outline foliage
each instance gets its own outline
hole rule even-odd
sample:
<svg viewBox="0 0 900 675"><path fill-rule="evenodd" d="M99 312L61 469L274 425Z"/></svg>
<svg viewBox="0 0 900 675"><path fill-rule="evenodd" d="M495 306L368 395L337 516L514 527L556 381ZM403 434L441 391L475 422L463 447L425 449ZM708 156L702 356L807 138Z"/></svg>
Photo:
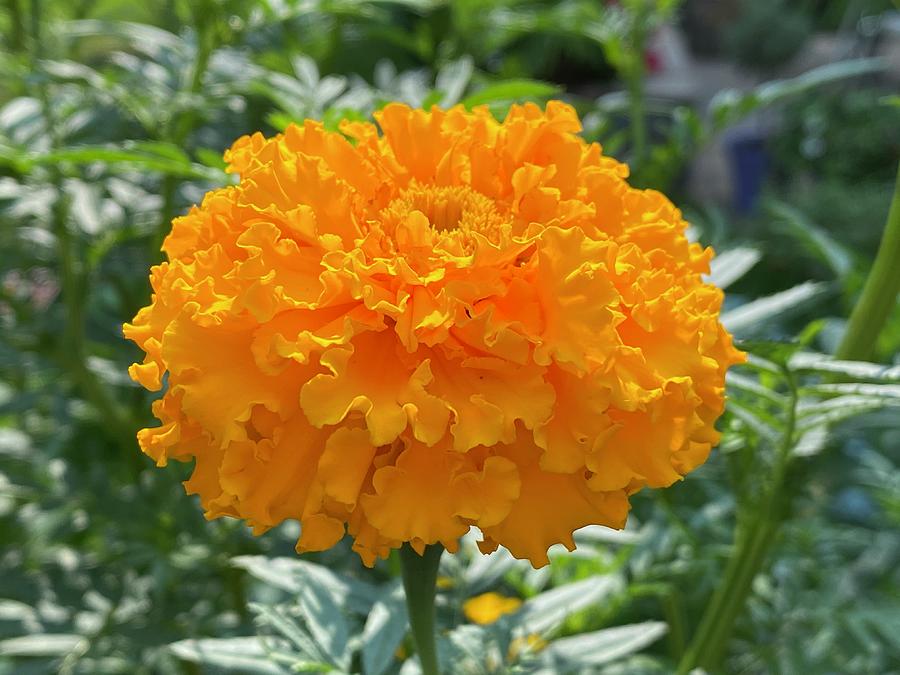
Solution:
<svg viewBox="0 0 900 675"><path fill-rule="evenodd" d="M896 365L839 362L830 357L870 264L887 204L884 187L856 184L867 175L890 182L897 154L889 144L897 109L862 91L811 99L821 86L881 69L875 61L854 61L743 93L720 94L708 111L661 109L664 134L634 135L621 111L643 110L639 17L658 22L677 3L632 1L610 12L595 2L286 0L169 2L167 12L142 3L9 1L0 14L5 50L0 56L0 532L0 673L319 672L416 673L394 560L365 575L345 545L320 556L297 558L290 547L298 532L289 525L258 539L231 522L206 523L180 486L186 467L150 468L132 441L150 402L123 374L136 355L120 335L120 324L147 300L146 268L158 259L159 241L171 218L227 178L220 153L240 133L275 129L310 115L333 127L343 118L363 118L391 99L418 105L487 104L499 115L513 101L562 95L560 68L578 62L588 78L624 77L633 97L570 98L590 120L587 134L635 165L643 184L669 188L707 139L760 107L794 100L776 157L791 185L772 192L761 223L748 227L703 204L692 210L697 237L720 250L712 278L729 291L727 320L754 358L730 377L722 446L692 478L664 493L636 495L632 527L620 533L590 527L578 533L577 552L553 551L551 567L536 571L501 552L482 558L466 539L462 555L443 559L439 611L442 659L462 672L673 673L689 650L709 656L724 650L725 672L889 672L900 659L900 555ZM524 599L520 611L486 627L464 622L461 607L466 599L489 590ZM719 608L734 630L729 641L724 621L702 628L714 589L725 579L746 598L746 611ZM880 341L878 359L891 361L900 345L897 313ZM759 573L731 554L759 541Z"/></svg>
<svg viewBox="0 0 900 675"><path fill-rule="evenodd" d="M727 43L729 49L738 61L751 67L762 70L780 65L799 52L810 35L813 27L812 14L800 3L791 3L784 0L756 0L743 2L744 20L736 24L729 33Z"/></svg>

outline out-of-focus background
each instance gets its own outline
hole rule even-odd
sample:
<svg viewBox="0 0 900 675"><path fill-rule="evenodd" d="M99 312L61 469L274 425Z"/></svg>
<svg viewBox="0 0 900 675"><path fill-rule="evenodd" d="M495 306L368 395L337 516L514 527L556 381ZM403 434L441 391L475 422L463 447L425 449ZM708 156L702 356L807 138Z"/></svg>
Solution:
<svg viewBox="0 0 900 675"><path fill-rule="evenodd" d="M221 152L242 133L273 132L307 117L322 119L331 128L397 99L418 106L487 105L501 118L512 102L561 98L578 108L587 138L630 165L635 184L664 190L688 215L694 237L722 252L712 277L728 291L726 322L739 338L800 339L809 349L832 354L874 257L888 212L900 150L900 11L892 0L390 0L366 2L355 0L3 0L0 17L0 673L164 673L334 671L409 673L401 628L356 617L372 650L356 644L303 661L305 636L334 647L337 620L277 613L279 594L299 591L280 556L290 556L299 528L290 522L258 539L235 521L204 522L199 506L180 487L190 467L155 468L137 449L133 432L149 423L150 395L130 383L125 370L139 354L121 338L121 325L149 300L147 274L171 219L226 181ZM470 630L450 633L455 649L482 628L461 603L485 590L525 599L526 614L547 616L547 593L569 607L550 632L565 639L619 625L644 627L588 644L527 642L549 672L672 673L723 570L740 501L760 490L761 461L744 447L769 432L737 408L724 419L724 446L697 475L665 492L640 494L627 532L584 531L577 554L555 553L551 566L537 572L503 557L459 556L443 569L442 608ZM814 432L785 484L791 493L770 562L755 580L725 657L725 673L881 674L900 671L900 433L894 412L873 405L864 415ZM396 565L390 561L365 574L347 546L338 546L299 570L349 598L394 608ZM462 672L532 672L516 643ZM888 364L897 360L900 318L895 311L870 358ZM265 654L246 637L268 631L292 646L294 656ZM574 583L576 595L551 594Z"/></svg>

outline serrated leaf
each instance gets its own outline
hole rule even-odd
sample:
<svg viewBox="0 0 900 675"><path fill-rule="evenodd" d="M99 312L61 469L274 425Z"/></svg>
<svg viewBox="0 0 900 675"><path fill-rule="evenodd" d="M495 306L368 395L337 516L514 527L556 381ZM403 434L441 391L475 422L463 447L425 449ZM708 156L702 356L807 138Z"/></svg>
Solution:
<svg viewBox="0 0 900 675"><path fill-rule="evenodd" d="M283 675L288 672L269 660L266 650L259 638L255 637L191 639L170 644L169 649L181 659L198 664L225 669L243 675Z"/></svg>
<svg viewBox="0 0 900 675"><path fill-rule="evenodd" d="M630 655L650 645L664 635L669 629L664 622L649 621L641 623L615 627L556 640L549 645L544 653L546 658L553 662L561 662L564 666L581 669L600 666Z"/></svg>
<svg viewBox="0 0 900 675"><path fill-rule="evenodd" d="M751 334L762 330L771 319L804 308L824 295L828 288L826 284L815 282L805 282L787 290L752 301L722 314L721 319L724 326L734 334Z"/></svg>
<svg viewBox="0 0 900 675"><path fill-rule="evenodd" d="M717 254L710 263L710 274L706 277L706 281L722 289L726 288L742 277L759 262L762 256L761 252L757 249L749 247L737 247Z"/></svg>

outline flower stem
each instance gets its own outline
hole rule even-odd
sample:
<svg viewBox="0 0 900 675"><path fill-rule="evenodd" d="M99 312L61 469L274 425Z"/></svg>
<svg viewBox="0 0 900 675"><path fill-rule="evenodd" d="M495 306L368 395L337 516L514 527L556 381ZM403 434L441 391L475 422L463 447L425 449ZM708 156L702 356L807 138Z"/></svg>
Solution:
<svg viewBox="0 0 900 675"><path fill-rule="evenodd" d="M435 638L435 597L438 566L444 548L439 544L426 546L421 557L407 542L399 551L402 570L402 574L411 629L422 669L423 675L440 675Z"/></svg>
<svg viewBox="0 0 900 675"><path fill-rule="evenodd" d="M877 339L896 304L898 293L900 293L900 171L899 169L894 193L886 225L875 261L872 267L861 295L853 310L845 333L836 353L838 359L867 360L871 358Z"/></svg>
<svg viewBox="0 0 900 675"><path fill-rule="evenodd" d="M779 512L784 498L784 483L794 439L798 398L797 385L790 371L784 371L791 391L786 429L764 499L745 514L746 526L739 530L733 551L725 570L722 581L708 604L692 641L679 664L678 673L682 675L699 666L712 671L721 663L735 624L750 594L753 580L763 566L777 536L781 523ZM877 256L859 301L852 313L847 330L835 355L842 359L869 359L878 337L895 305L900 287L900 171L887 222Z"/></svg>
<svg viewBox="0 0 900 675"><path fill-rule="evenodd" d="M796 410L799 399L797 386L791 373L785 369L784 374L790 389L785 432L778 447L768 487L762 499L749 509L745 509L743 523L739 520L734 546L721 581L705 609L699 625L679 664L678 675L684 675L698 666L715 673L724 656L735 625L751 593L753 580L763 568L780 529L784 484L794 442L796 423Z"/></svg>

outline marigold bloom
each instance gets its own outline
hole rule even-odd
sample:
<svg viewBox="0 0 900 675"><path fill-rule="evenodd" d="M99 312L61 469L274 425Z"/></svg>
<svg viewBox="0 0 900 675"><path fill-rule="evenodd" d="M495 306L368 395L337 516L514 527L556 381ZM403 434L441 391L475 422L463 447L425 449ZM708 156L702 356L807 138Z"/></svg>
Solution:
<svg viewBox="0 0 900 675"><path fill-rule="evenodd" d="M462 604L463 612L470 621L483 625L494 623L503 616L517 611L522 604L520 599L501 595L495 592L488 592L468 599Z"/></svg>
<svg viewBox="0 0 900 675"><path fill-rule="evenodd" d="M152 301L124 330L147 354L129 372L149 390L166 390L153 408L162 425L138 432L141 449L163 466L170 459L196 461L187 491L198 494L207 516L244 518L258 534L290 517L303 525L297 551L325 550L350 531L354 548L368 566L408 540L417 549L439 541L452 552L472 524L483 532L482 551L501 545L537 566L547 563L547 547L559 542L573 549L572 531L589 524L623 527L631 494L643 487L666 487L702 463L719 437L712 425L723 410L725 370L741 358L718 319L723 293L702 281L713 252L686 241L682 215L662 194L629 187L626 168L577 136L581 126L571 106L551 101L544 111L534 105L514 106L501 124L486 109L416 110L392 103L375 116L379 124L345 123L337 134L310 120L268 140L259 133L239 139L224 156L240 183L208 193L200 206L175 221L163 248L169 260L151 269Z"/></svg>

